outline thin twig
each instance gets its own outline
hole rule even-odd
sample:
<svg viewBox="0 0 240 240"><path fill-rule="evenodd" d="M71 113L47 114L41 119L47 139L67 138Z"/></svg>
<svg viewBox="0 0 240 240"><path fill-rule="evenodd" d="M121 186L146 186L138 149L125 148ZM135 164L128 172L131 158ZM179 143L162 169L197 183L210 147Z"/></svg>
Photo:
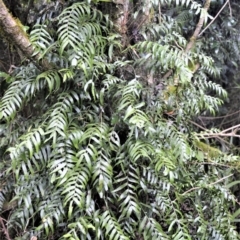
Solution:
<svg viewBox="0 0 240 240"><path fill-rule="evenodd" d="M224 180L227 178L231 177L232 176L234 175L232 174L229 175L224 177L220 179L219 179L216 181L212 183L208 184L208 186L211 186ZM201 189L203 187L194 187L190 189L183 193L182 195L186 195L186 194L195 190Z"/></svg>
<svg viewBox="0 0 240 240"><path fill-rule="evenodd" d="M236 133L240 127L240 124L236 125L221 131L222 132L214 133L199 133L196 135L208 138L213 137L240 137L240 135L237 135ZM201 129L206 131L207 129L196 123L190 120L189 121L189 122ZM230 133L226 133L230 131L231 131Z"/></svg>
<svg viewBox="0 0 240 240"><path fill-rule="evenodd" d="M240 113L240 110L236 111L232 113L222 116L212 117L201 116L198 118L209 120L219 119L228 117L233 115L238 114Z"/></svg>
<svg viewBox="0 0 240 240"><path fill-rule="evenodd" d="M7 240L11 240L11 239L7 230L5 226L2 218L0 216L0 222L2 226L3 230L4 233L7 239Z"/></svg>
<svg viewBox="0 0 240 240"><path fill-rule="evenodd" d="M229 5L230 17L232 17L232 10L231 5L229 0Z"/></svg>
<svg viewBox="0 0 240 240"><path fill-rule="evenodd" d="M197 164L200 165L208 165L217 166L229 168L232 167L232 166L224 164L212 162L201 162Z"/></svg>
<svg viewBox="0 0 240 240"><path fill-rule="evenodd" d="M229 1L230 0L227 0L225 3L214 18L212 20L202 31L198 36L199 37L205 32L216 19L225 7Z"/></svg>
<svg viewBox="0 0 240 240"><path fill-rule="evenodd" d="M238 135L231 133L224 133L226 134L219 132L221 133L201 133L197 134L197 136L201 136L205 138L221 137L239 137L240 139L240 135Z"/></svg>
<svg viewBox="0 0 240 240"><path fill-rule="evenodd" d="M229 175L224 177L214 182L209 184L209 185L213 185L222 181L234 175L235 174L231 174Z"/></svg>
<svg viewBox="0 0 240 240"><path fill-rule="evenodd" d="M235 130L240 127L240 124L233 126L229 128L222 131L220 132L224 133L231 130Z"/></svg>
<svg viewBox="0 0 240 240"><path fill-rule="evenodd" d="M190 120L187 121L189 122L201 129L206 131L207 129L196 123Z"/></svg>
<svg viewBox="0 0 240 240"><path fill-rule="evenodd" d="M161 4L160 1L158 7L159 7L158 11L159 9L159 24L161 24L161 17L162 19L161 12Z"/></svg>

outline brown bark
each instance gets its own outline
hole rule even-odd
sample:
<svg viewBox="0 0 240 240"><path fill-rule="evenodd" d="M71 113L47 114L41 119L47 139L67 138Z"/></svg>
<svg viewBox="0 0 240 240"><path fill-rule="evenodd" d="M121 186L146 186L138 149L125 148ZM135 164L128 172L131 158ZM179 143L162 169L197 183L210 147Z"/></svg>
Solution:
<svg viewBox="0 0 240 240"><path fill-rule="evenodd" d="M206 17L202 16L199 20L199 21L193 34L192 37L191 37L189 42L186 47L185 52L186 53L190 51L194 45L195 42L198 37L201 30L204 22L204 18ZM207 12L208 12L208 8L209 10L211 0L206 0L205 5L204 3L204 7L203 9Z"/></svg>
<svg viewBox="0 0 240 240"><path fill-rule="evenodd" d="M194 32L188 43L184 52L187 53L192 49L198 37L203 25L204 21L204 16L201 16L199 20ZM204 7L203 9L207 12L208 12L208 8L209 10L211 0L206 0L205 5L204 3ZM163 78L164 80L168 78L172 73L174 71L170 70L163 76ZM196 70L195 71L200 67L199 63L198 62Z"/></svg>
<svg viewBox="0 0 240 240"><path fill-rule="evenodd" d="M115 16L113 20L112 18L116 31L121 35L122 39L121 42L123 47L125 47L129 44L128 29L128 22L131 9L130 8L130 0L113 0L113 3L116 4L117 8L115 8L115 12L114 14Z"/></svg>
<svg viewBox="0 0 240 240"><path fill-rule="evenodd" d="M14 18L13 17L9 12L2 0L0 0L0 28L3 33L8 40L8 41L12 41L13 44L22 52L24 56L30 59L38 60L39 55L32 56L34 52L34 49L27 35L24 31L20 21ZM50 69L48 61L44 60L43 60L38 64L45 69Z"/></svg>

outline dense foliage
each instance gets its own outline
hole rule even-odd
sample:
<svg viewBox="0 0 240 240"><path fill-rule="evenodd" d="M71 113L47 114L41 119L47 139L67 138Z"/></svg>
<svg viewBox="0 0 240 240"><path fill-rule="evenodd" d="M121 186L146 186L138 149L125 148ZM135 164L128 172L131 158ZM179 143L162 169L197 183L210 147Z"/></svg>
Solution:
<svg viewBox="0 0 240 240"><path fill-rule="evenodd" d="M238 157L208 145L206 140L209 136L219 133L215 128L200 133L191 123L193 119L202 114L215 113L227 95L226 91L212 80L222 76L207 48L212 45L197 44L190 52L185 50L200 14L205 14L205 24L210 16L204 11L201 3L196 1L161 0L151 3L151 20L140 29L141 40L129 45L123 50L121 46L121 36L117 34L111 21L97 9L96 5L84 2L74 3L63 9L60 15L51 18L51 14L40 17L30 33L30 38L41 59L47 58L52 65L51 69L46 71L35 61L25 61L10 74L1 73L1 81L5 81L8 85L0 101L1 167L1 190L0 195L1 219L7 218L7 229L11 238L28 239L35 235L39 239L175 239L240 239L235 224L239 221L238 198L236 194L237 179L239 167ZM195 25L191 26L186 25L190 18ZM228 61L223 56L219 61ZM161 3L162 12L157 11ZM165 74L171 72L167 78Z"/></svg>

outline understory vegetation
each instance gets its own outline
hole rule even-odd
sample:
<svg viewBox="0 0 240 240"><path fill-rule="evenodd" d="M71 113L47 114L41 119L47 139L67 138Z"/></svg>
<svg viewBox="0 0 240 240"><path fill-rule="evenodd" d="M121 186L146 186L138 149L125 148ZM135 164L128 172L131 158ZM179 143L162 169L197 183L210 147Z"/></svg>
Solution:
<svg viewBox="0 0 240 240"><path fill-rule="evenodd" d="M70 239L148 240L210 239L239 239L239 157L237 151L233 151L230 141L238 137L237 128L217 129L210 122L203 126L199 117L218 114L219 109L228 96L222 85L227 83L226 76L237 72L239 52L237 26L238 20L232 16L226 8L211 26L206 27L226 1L207 1L204 6L202 1L178 0L159 0L134 8L128 26L133 26L138 16L149 9L149 16L137 29L126 32L128 40L125 44L112 19L101 11L106 4L116 4L109 2L104 3L81 1L71 1L65 5L55 5L36 19L28 34L40 62L26 58L10 72L0 72L1 97L0 102L0 202L1 216L0 226L3 230L0 239ZM237 13L237 1L232 2L232 15ZM40 63L46 60L52 65L45 70ZM197 39L194 34L203 19L202 33L198 31Z"/></svg>

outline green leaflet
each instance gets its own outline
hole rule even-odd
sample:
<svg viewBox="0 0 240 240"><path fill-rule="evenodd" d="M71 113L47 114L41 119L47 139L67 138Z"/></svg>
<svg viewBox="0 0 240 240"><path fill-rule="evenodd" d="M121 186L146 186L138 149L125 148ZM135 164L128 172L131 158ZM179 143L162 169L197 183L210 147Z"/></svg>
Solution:
<svg viewBox="0 0 240 240"><path fill-rule="evenodd" d="M56 17L57 22L39 21L30 34L35 51L54 65L53 69L44 72L31 62L23 64L10 75L0 73L1 82L7 83L0 101L0 124L1 177L0 208L5 210L6 204L10 209L3 215L8 214L8 228L21 238L35 236L39 239L92 239L97 240L164 239L239 239L235 224L238 219L239 211L235 205L236 199L234 190L240 182L234 177L237 171L238 157L225 154L213 147L199 141L192 142L192 138L196 133L189 120L204 112L215 113L227 94L221 86L210 80L211 76L218 77L220 73L211 56L207 56L201 38L192 51L186 54L184 50L189 40L186 36L190 35L202 10L202 5L197 1L160 0L149 2L153 21L138 29L144 39L125 49L121 49L121 36L115 33L110 20L98 8L102 1L98 1L93 4L81 2L62 6L64 11ZM205 155L212 161L208 172L204 171ZM136 9L135 16L142 12L149 7L144 5L142 9ZM171 70L169 78L163 79L164 75ZM202 66L195 69L198 62ZM48 9L54 13L53 7Z"/></svg>

